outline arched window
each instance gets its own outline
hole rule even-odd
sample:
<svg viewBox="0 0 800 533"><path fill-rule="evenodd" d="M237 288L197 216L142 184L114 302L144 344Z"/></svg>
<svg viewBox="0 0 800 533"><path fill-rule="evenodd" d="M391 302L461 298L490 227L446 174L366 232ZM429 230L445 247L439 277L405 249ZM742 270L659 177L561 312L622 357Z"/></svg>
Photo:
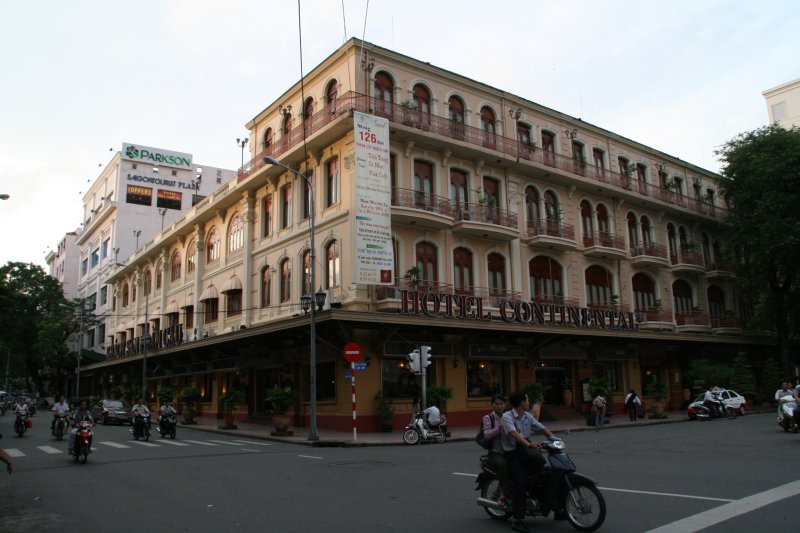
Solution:
<svg viewBox="0 0 800 533"><path fill-rule="evenodd" d="M457 211L463 210L469 212L469 200L467 191L468 189L467 174L461 170L451 169L450 172L450 199Z"/></svg>
<svg viewBox="0 0 800 533"><path fill-rule="evenodd" d="M279 269L280 273L280 301L282 304L290 301L291 295L291 269L289 259L286 258L281 261Z"/></svg>
<svg viewBox="0 0 800 533"><path fill-rule="evenodd" d="M496 143L495 130L496 118L493 110L487 106L485 106L480 110L481 122L481 128L484 132L484 145L490 147L494 147Z"/></svg>
<svg viewBox="0 0 800 533"><path fill-rule="evenodd" d="M592 246L594 243L594 222L591 205L586 199L580 202L581 226L585 246Z"/></svg>
<svg viewBox="0 0 800 533"><path fill-rule="evenodd" d="M418 117L418 122L422 124L427 124L430 122L431 104L431 98L430 93L427 88L420 84L416 84L413 89L413 99Z"/></svg>
<svg viewBox="0 0 800 533"><path fill-rule="evenodd" d="M585 274L586 294L587 306L609 307L616 303L613 297L612 273L605 268L597 265L593 265L586 269Z"/></svg>
<svg viewBox="0 0 800 533"><path fill-rule="evenodd" d="M331 80L327 86L326 91L326 103L329 105L334 104L337 98L338 94L338 84L336 80ZM331 110L333 111L335 110L332 106Z"/></svg>
<svg viewBox="0 0 800 533"><path fill-rule="evenodd" d="M674 226L671 223L667 225L668 243L671 264L676 264L678 260L677 255L677 245L676 234Z"/></svg>
<svg viewBox="0 0 800 533"><path fill-rule="evenodd" d="M555 136L552 132L546 131L542 131L542 148L544 155L544 163L551 166L555 166Z"/></svg>
<svg viewBox="0 0 800 533"><path fill-rule="evenodd" d="M638 231L638 226L636 217L633 212L629 212L626 218L627 222L629 245L631 249L637 248L639 240Z"/></svg>
<svg viewBox="0 0 800 533"><path fill-rule="evenodd" d="M146 297L150 295L152 291L152 275L150 270L146 269L144 273L144 294Z"/></svg>
<svg viewBox="0 0 800 533"><path fill-rule="evenodd" d="M233 252L242 248L244 243L244 227L241 216L237 215L232 219L229 227L228 242L228 248L229 252Z"/></svg>
<svg viewBox="0 0 800 533"><path fill-rule="evenodd" d="M487 262L488 271L489 291L491 296L500 295L504 293L506 287L505 280L505 257L498 253L490 253Z"/></svg>
<svg viewBox="0 0 800 533"><path fill-rule="evenodd" d="M171 274L170 281L173 282L180 280L182 272L182 264L181 257L181 253L176 251L172 256L171 261Z"/></svg>
<svg viewBox="0 0 800 533"><path fill-rule="evenodd" d="M465 106L463 102L459 97L455 96L451 96L448 100L448 107L449 119L457 124L464 124L464 118Z"/></svg>
<svg viewBox="0 0 800 533"><path fill-rule="evenodd" d="M546 256L539 256L529 261L529 279L531 299L538 302L551 303L563 303L563 277L561 265L550 258Z"/></svg>
<svg viewBox="0 0 800 533"><path fill-rule="evenodd" d="M282 135L288 135L293 127L293 119L291 114L287 113L284 117L282 125Z"/></svg>
<svg viewBox="0 0 800 533"><path fill-rule="evenodd" d="M303 110L303 118L304 134L307 136L312 133L311 128L312 124L310 119L313 117L314 111L314 101L312 97L308 97L305 102Z"/></svg>
<svg viewBox="0 0 800 533"><path fill-rule="evenodd" d="M649 245L653 243L652 232L652 225L649 218L647 216L643 216L640 218L641 228L641 233L642 241L645 245Z"/></svg>
<svg viewBox="0 0 800 533"><path fill-rule="evenodd" d="M341 274L340 257L338 243L337 241L332 241L326 248L326 288L329 289L338 288L341 284Z"/></svg>
<svg viewBox="0 0 800 533"><path fill-rule="evenodd" d="M263 149L267 150L267 148L271 147L273 139L273 131L271 127L269 127L265 132L263 138Z"/></svg>
<svg viewBox="0 0 800 533"><path fill-rule="evenodd" d="M129 286L127 283L123 285L122 294L122 306L126 308L129 304Z"/></svg>
<svg viewBox="0 0 800 533"><path fill-rule="evenodd" d="M219 260L221 251L220 234L217 228L213 228L208 236L206 246L207 263L210 263Z"/></svg>
<svg viewBox="0 0 800 533"><path fill-rule="evenodd" d="M558 200L554 193L548 190L544 193L545 215L549 223L550 222L559 223L561 218Z"/></svg>
<svg viewBox="0 0 800 533"><path fill-rule="evenodd" d="M196 268L196 251L197 253L196 245L196 241L192 240L187 248L186 255L187 270L187 274L193 273Z"/></svg>
<svg viewBox="0 0 800 533"><path fill-rule="evenodd" d="M684 253L688 251L688 245L689 243L686 230L684 226L679 226L678 233L679 240L681 252Z"/></svg>
<svg viewBox="0 0 800 533"><path fill-rule="evenodd" d="M525 190L526 214L527 225L530 228L538 227L540 218L539 207L539 198L537 190L532 186L527 186Z"/></svg>
<svg viewBox="0 0 800 533"><path fill-rule="evenodd" d="M453 277L454 287L456 291L471 293L473 288L473 262L472 253L467 249L462 247L454 248L453 255L454 275Z"/></svg>
<svg viewBox="0 0 800 533"><path fill-rule="evenodd" d="M159 260L157 264L155 273L156 281L155 285L157 290L162 288L162 284L163 278L164 266L163 261Z"/></svg>
<svg viewBox="0 0 800 533"><path fill-rule="evenodd" d="M375 77L374 86L374 97L377 101L377 108L376 112L381 116L390 117L392 116L393 105L394 83L390 76L384 72L378 72Z"/></svg>
<svg viewBox="0 0 800 533"><path fill-rule="evenodd" d="M596 208L597 218L598 231L602 237L610 235L610 224L608 211L604 204L597 204Z"/></svg>
<svg viewBox="0 0 800 533"><path fill-rule="evenodd" d="M679 314L688 314L692 313L694 307L693 298L693 294L691 286L686 282L682 280L677 280L673 282L672 288L675 312Z"/></svg>
<svg viewBox="0 0 800 533"><path fill-rule="evenodd" d="M702 243L702 248L704 260L707 265L711 264L712 261L711 256L711 252L710 245L708 237L706 233L702 233L701 237Z"/></svg>
<svg viewBox="0 0 800 533"><path fill-rule="evenodd" d="M715 318L724 317L726 313L725 296L721 288L715 285L710 285L707 290L707 294L710 316Z"/></svg>
<svg viewBox="0 0 800 533"><path fill-rule="evenodd" d="M271 304L271 284L270 269L268 265L262 269L261 274L261 308L269 308Z"/></svg>
<svg viewBox="0 0 800 533"><path fill-rule="evenodd" d="M635 306L635 311L646 311L656 307L656 297L655 282L648 275L641 273L636 273L632 279L632 285L634 294Z"/></svg>
<svg viewBox="0 0 800 533"><path fill-rule="evenodd" d="M309 249L303 252L302 260L303 268L302 274L303 273L301 290L300 295L310 295L313 299L314 290L311 283L311 253Z"/></svg>
<svg viewBox="0 0 800 533"><path fill-rule="evenodd" d="M419 270L422 277L422 286L434 286L438 280L437 251L437 247L433 244L426 241L422 241L416 245L416 265Z"/></svg>

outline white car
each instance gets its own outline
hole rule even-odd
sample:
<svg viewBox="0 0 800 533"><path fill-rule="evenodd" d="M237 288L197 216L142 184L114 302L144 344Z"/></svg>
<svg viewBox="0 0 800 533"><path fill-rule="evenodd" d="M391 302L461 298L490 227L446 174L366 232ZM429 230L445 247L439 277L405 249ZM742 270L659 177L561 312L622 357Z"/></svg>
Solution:
<svg viewBox="0 0 800 533"><path fill-rule="evenodd" d="M739 411L739 415L744 416L746 413L746 401L745 397L732 390L724 390L718 393L719 397L726 406L733 407ZM695 399L687 408L687 415L692 419L696 419L696 414L698 409L698 405L702 405L704 398L704 394L700 394Z"/></svg>

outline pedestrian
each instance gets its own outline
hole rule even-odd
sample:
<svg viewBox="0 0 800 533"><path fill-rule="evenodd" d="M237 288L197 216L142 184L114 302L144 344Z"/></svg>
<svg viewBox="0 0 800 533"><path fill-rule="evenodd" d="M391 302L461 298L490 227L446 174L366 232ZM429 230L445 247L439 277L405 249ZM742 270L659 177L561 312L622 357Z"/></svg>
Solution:
<svg viewBox="0 0 800 533"><path fill-rule="evenodd" d="M628 413L630 421L636 421L638 417L638 413L641 405L641 400L636 393L634 389L631 389L625 399L625 409Z"/></svg>
<svg viewBox="0 0 800 533"><path fill-rule="evenodd" d="M597 393L593 401L593 406L596 410L595 425L599 427L603 426L605 413L607 402L602 393Z"/></svg>

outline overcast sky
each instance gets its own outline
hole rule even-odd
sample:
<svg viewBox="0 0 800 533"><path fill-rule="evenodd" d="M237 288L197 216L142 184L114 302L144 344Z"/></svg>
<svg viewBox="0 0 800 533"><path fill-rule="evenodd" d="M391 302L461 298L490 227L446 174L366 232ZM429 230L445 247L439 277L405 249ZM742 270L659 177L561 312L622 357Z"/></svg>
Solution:
<svg viewBox="0 0 800 533"><path fill-rule="evenodd" d="M83 194L124 141L193 154L195 163L234 169L241 163L235 139L248 134L243 125L301 77L296 0L214 2L205 0L4 2L0 31L0 190L12 198L0 203L0 264L19 260L44 265L45 253L81 223ZM800 77L800 4L796 0L554 1L405 1L373 0L364 0L302 0L303 68L306 73L349 38L354 36L485 83L587 121L703 167L719 171L713 149L739 133L767 124L768 117L762 91Z"/></svg>

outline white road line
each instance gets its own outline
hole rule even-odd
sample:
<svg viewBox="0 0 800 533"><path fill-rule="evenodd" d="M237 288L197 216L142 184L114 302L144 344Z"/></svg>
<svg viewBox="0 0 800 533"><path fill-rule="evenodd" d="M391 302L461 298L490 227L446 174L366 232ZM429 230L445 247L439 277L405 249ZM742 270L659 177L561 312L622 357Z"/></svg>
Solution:
<svg viewBox="0 0 800 533"><path fill-rule="evenodd" d="M302 455L298 455L298 457L313 459L317 459L320 460L324 458L322 457L316 456Z"/></svg>
<svg viewBox="0 0 800 533"><path fill-rule="evenodd" d="M4 449L7 454L11 457L13 458L18 457L24 457L26 454L21 451L17 449Z"/></svg>
<svg viewBox="0 0 800 533"><path fill-rule="evenodd" d="M233 442L237 442L249 445L266 446L273 446L274 444L275 443L261 442L245 440L236 440Z"/></svg>
<svg viewBox="0 0 800 533"><path fill-rule="evenodd" d="M625 489L605 487L597 487L601 490L619 492L660 496L676 497L681 498L714 501L728 503L736 500L729 499L709 497L672 493L667 493L647 491Z"/></svg>
<svg viewBox="0 0 800 533"><path fill-rule="evenodd" d="M160 444L165 444L177 446L189 446L186 443L172 440L168 440L164 439L159 441Z"/></svg>
<svg viewBox="0 0 800 533"><path fill-rule="evenodd" d="M209 442L226 445L240 446L244 446L245 444L229 441L225 441L209 439Z"/></svg>
<svg viewBox="0 0 800 533"><path fill-rule="evenodd" d="M132 443L143 446L148 447L158 447L161 445L157 444L143 441L133 440Z"/></svg>
<svg viewBox="0 0 800 533"><path fill-rule="evenodd" d="M800 494L800 481L795 481L790 483L728 503L701 513L696 514L649 531L648 533L668 533L677 531L684 532L695 532L730 519L753 511L760 508Z"/></svg>
<svg viewBox="0 0 800 533"><path fill-rule="evenodd" d="M453 471L452 475L462 476L471 477L477 477L477 474L468 473L454 472Z"/></svg>
<svg viewBox="0 0 800 533"><path fill-rule="evenodd" d="M110 441L101 441L97 444L101 444L115 448L123 449L126 448L130 448L130 446Z"/></svg>
<svg viewBox="0 0 800 533"><path fill-rule="evenodd" d="M185 442L186 442L199 445L210 446L218 446L218 444L214 444L209 442L200 441L192 440L185 440Z"/></svg>
<svg viewBox="0 0 800 533"><path fill-rule="evenodd" d="M256 449L241 448L242 451L253 452L258 453L261 451Z"/></svg>
<svg viewBox="0 0 800 533"><path fill-rule="evenodd" d="M55 448L51 446L38 446L37 448L48 454L55 454L66 453L62 450Z"/></svg>

